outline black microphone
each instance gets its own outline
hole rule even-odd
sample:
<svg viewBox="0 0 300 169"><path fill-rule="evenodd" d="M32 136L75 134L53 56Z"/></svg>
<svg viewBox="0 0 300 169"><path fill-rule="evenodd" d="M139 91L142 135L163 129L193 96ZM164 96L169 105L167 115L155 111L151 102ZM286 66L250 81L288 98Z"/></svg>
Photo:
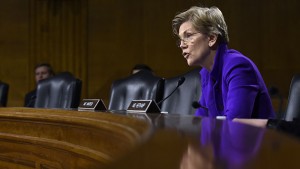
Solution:
<svg viewBox="0 0 300 169"><path fill-rule="evenodd" d="M196 109L201 108L205 109L208 113L208 108L203 106L199 103L200 102L195 101L193 102L192 103L192 107Z"/></svg>
<svg viewBox="0 0 300 169"><path fill-rule="evenodd" d="M164 101L172 95L184 82L185 81L185 77L181 77L178 81L177 85L171 93L166 97L157 103L158 105Z"/></svg>

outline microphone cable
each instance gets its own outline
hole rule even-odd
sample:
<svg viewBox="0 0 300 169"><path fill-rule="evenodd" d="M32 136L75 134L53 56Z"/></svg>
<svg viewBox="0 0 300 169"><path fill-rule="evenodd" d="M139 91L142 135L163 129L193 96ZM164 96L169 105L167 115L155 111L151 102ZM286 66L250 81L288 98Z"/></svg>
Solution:
<svg viewBox="0 0 300 169"><path fill-rule="evenodd" d="M171 93L166 97L157 103L158 106L160 104L172 95L184 82L185 81L185 77L181 77L178 81L177 85Z"/></svg>

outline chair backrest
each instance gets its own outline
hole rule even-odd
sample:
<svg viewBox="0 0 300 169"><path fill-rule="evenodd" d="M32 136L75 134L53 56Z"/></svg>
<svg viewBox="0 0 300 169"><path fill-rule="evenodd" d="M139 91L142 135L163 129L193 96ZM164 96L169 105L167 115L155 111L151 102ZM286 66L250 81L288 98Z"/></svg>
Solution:
<svg viewBox="0 0 300 169"><path fill-rule="evenodd" d="M7 105L8 94L9 86L7 83L1 82L0 83L0 107L6 107Z"/></svg>
<svg viewBox="0 0 300 169"><path fill-rule="evenodd" d="M289 121L293 121L294 118L300 118L300 75L298 74L293 76L290 86L290 89L288 99L287 109L285 115L284 120Z"/></svg>
<svg viewBox="0 0 300 169"><path fill-rule="evenodd" d="M183 84L167 99L163 102L162 103L161 107L161 111L165 111L169 113L180 114L194 114L194 113L196 109L191 106L194 101L198 101L201 95L201 84L200 73L200 68L196 68L182 75L176 77L170 78L165 79L164 83L164 94L163 98L167 97L175 88L177 85L178 81L181 77L185 77L185 80Z"/></svg>
<svg viewBox="0 0 300 169"><path fill-rule="evenodd" d="M67 72L63 72L55 76L42 80L38 83L37 90L35 105L36 108L76 108L79 106L80 100L81 95L82 81L74 77L71 73Z"/></svg>
<svg viewBox="0 0 300 169"><path fill-rule="evenodd" d="M108 109L111 110L127 110L127 109L129 105L132 100L151 100L160 101L162 97L163 87L163 79L157 76L153 75L153 73L149 71L139 71L138 73L131 75L128 77L118 80L114 81L111 87L110 97Z"/></svg>

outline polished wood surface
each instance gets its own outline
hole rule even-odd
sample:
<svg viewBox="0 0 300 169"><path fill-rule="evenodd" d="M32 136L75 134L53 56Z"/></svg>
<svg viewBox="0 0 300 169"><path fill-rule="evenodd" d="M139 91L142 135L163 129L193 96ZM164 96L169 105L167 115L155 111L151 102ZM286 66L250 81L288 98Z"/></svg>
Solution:
<svg viewBox="0 0 300 169"><path fill-rule="evenodd" d="M149 135L151 128L149 124L135 118L131 118L124 116L118 116L108 113L95 113L61 110L34 109L24 108L0 108L0 168L52 168L78 168L87 169L100 168L134 147Z"/></svg>
<svg viewBox="0 0 300 169"><path fill-rule="evenodd" d="M152 114L117 112L85 112L74 110L15 108L0 108L0 168L53 168L80 168L91 169L96 168L119 169L174 169L223 168L227 169L268 168L299 168L298 157L300 153L300 139L293 136L263 127L256 127L238 122L188 116L181 116L173 114Z"/></svg>
<svg viewBox="0 0 300 169"><path fill-rule="evenodd" d="M243 169L290 168L300 168L298 157L300 153L300 139L292 136L269 129L259 127L255 127L241 123L224 120L218 120L206 118L202 119L198 117L169 115L162 115L155 118L154 123L157 127L156 131L152 137L135 151L131 153L122 159L112 164L108 169L115 169L119 168L126 169L173 169L177 168L184 169L195 169L206 168L213 169L217 168L232 169Z"/></svg>

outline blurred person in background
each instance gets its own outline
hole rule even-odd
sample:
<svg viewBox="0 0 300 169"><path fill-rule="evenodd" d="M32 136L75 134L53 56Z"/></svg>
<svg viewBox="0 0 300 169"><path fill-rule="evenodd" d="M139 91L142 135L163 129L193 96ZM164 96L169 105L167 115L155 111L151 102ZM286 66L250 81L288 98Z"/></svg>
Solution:
<svg viewBox="0 0 300 169"><path fill-rule="evenodd" d="M46 79L50 77L54 76L54 72L51 65L47 63L43 63L36 65L34 69L35 78L36 86L40 80ZM34 107L36 96L36 87L35 89L29 92L25 95L24 107Z"/></svg>

